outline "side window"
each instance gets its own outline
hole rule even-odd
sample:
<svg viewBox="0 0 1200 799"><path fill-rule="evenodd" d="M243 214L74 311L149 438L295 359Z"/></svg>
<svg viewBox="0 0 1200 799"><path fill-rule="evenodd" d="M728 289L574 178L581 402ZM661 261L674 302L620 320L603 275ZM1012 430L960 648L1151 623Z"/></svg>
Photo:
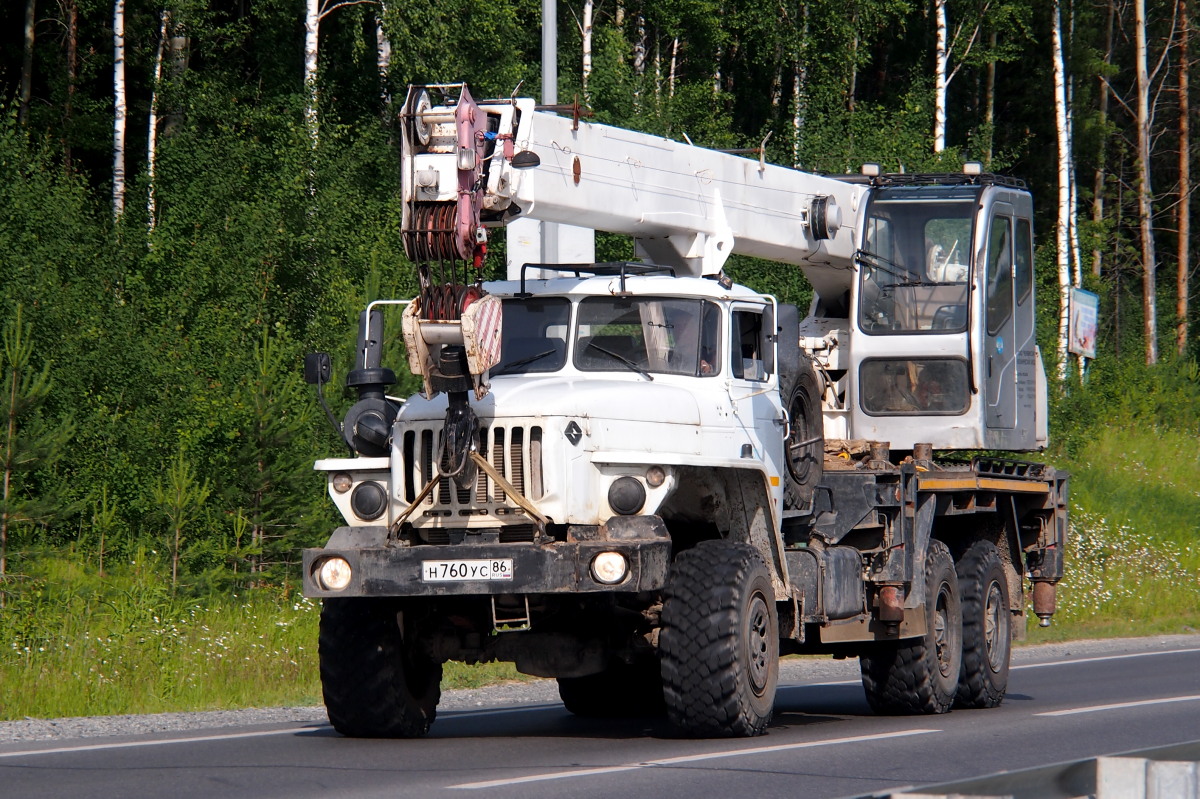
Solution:
<svg viewBox="0 0 1200 799"><path fill-rule="evenodd" d="M986 274L987 328L989 335L995 335L1010 317L1012 313L1013 302L1012 293L1013 289L1012 246L1011 220L1004 216L994 216L991 223L987 260L987 270Z"/></svg>
<svg viewBox="0 0 1200 799"><path fill-rule="evenodd" d="M747 380L759 381L767 378L760 348L762 341L762 313L750 311L734 311L732 318L731 364L734 377Z"/></svg>
<svg viewBox="0 0 1200 799"><path fill-rule="evenodd" d="M1027 301L1033 284L1033 261L1031 224L1029 220L1023 219L1018 219L1016 229L1015 264L1015 283L1017 302L1023 304Z"/></svg>

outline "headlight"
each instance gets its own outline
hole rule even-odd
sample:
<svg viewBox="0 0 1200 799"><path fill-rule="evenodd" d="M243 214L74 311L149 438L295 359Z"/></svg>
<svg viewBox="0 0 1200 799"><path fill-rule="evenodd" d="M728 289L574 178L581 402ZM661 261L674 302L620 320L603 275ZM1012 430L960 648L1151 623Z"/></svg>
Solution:
<svg viewBox="0 0 1200 799"><path fill-rule="evenodd" d="M621 515L630 515L635 514L642 509L646 499L646 490L639 480L630 476L623 476L615 480L610 486L608 493L608 503L612 510Z"/></svg>
<svg viewBox="0 0 1200 799"><path fill-rule="evenodd" d="M318 582L324 590L335 591L343 590L350 584L352 576L351 565L342 557L330 557L321 562L317 575Z"/></svg>
<svg viewBox="0 0 1200 799"><path fill-rule="evenodd" d="M357 517L366 521L370 521L376 519L382 515L387 506L387 498L385 490L378 482L366 482L358 485L351 494L351 507Z"/></svg>
<svg viewBox="0 0 1200 799"><path fill-rule="evenodd" d="M592 576L597 582L608 585L620 583L626 577L628 570L628 563L622 553L609 551L599 553L593 560L591 566Z"/></svg>

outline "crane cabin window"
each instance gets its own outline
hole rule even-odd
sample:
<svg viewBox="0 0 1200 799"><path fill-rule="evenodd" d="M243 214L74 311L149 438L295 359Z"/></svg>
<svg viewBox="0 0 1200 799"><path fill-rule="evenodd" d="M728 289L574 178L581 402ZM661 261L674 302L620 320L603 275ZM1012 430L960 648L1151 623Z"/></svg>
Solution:
<svg viewBox="0 0 1200 799"><path fill-rule="evenodd" d="M574 345L574 365L582 371L629 371L705 377L717 374L720 367L719 350L720 308L715 303L698 299L642 297L590 297L580 301Z"/></svg>
<svg viewBox="0 0 1200 799"><path fill-rule="evenodd" d="M890 188L879 191L870 203L865 221L863 246L855 256L860 273L859 292L859 327L868 334L957 333L966 329L973 228L978 192L978 187L925 187Z"/></svg>
<svg viewBox="0 0 1200 799"><path fill-rule="evenodd" d="M511 298L503 301L503 316L501 338L501 359L491 370L492 375L556 372L565 366L571 305L565 298L532 298Z"/></svg>

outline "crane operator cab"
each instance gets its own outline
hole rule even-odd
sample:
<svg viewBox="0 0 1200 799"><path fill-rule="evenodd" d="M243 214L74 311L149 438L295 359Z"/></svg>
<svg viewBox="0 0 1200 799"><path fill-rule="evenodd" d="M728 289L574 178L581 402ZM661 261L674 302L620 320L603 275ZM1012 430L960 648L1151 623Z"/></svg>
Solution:
<svg viewBox="0 0 1200 799"><path fill-rule="evenodd" d="M847 395L858 398L857 407L848 408L853 437L890 442L893 450L911 449L916 441L931 442L935 449L985 449L1032 450L1044 448L1046 440L1046 381L1036 344L1033 293L1032 199L1020 181L993 175L891 175L880 179L868 196L856 255L857 279L852 289L850 380L859 382Z"/></svg>

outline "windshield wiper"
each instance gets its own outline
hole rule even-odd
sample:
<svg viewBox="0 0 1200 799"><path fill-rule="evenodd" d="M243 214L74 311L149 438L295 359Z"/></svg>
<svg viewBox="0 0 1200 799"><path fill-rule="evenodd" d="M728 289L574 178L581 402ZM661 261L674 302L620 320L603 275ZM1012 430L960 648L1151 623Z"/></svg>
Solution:
<svg viewBox="0 0 1200 799"><path fill-rule="evenodd" d="M906 284L913 283L912 276L909 272L890 260L875 253L860 249L855 254L855 258L869 268L877 270L896 278Z"/></svg>
<svg viewBox="0 0 1200 799"><path fill-rule="evenodd" d="M506 364L501 370L494 372L495 375L501 375L509 373L515 368L527 365L553 354L557 351L553 348L517 360Z"/></svg>
<svg viewBox="0 0 1200 799"><path fill-rule="evenodd" d="M593 348L617 360L642 376L648 380L653 381L653 376L634 362L622 355L595 344L593 341L589 341L586 348Z"/></svg>

